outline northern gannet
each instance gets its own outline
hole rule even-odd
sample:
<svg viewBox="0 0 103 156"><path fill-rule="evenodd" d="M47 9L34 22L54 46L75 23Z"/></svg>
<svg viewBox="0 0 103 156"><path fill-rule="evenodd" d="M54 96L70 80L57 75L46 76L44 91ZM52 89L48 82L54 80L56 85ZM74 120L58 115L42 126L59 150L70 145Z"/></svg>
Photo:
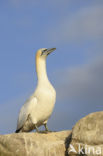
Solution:
<svg viewBox="0 0 103 156"><path fill-rule="evenodd" d="M29 132L34 129L36 129L37 132L39 132L38 127L42 125L46 126L45 127L45 131L48 131L47 122L51 115L55 104L56 98L56 92L54 88L48 79L46 69L46 59L49 54L55 50L57 49L55 48L49 48L51 49L41 48L43 49L39 49L36 54L36 68L37 76L38 80L36 89L34 93L32 95L26 102L22 107L20 111L17 124L17 128L16 133L21 132Z"/></svg>

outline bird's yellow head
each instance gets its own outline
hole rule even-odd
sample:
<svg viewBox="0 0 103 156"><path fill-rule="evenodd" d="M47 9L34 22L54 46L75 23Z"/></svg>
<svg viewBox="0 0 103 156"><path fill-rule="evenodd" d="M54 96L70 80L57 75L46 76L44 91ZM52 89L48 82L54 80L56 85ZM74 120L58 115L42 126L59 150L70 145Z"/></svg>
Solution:
<svg viewBox="0 0 103 156"><path fill-rule="evenodd" d="M41 58L45 59L46 59L46 58L49 54L55 50L56 50L56 48L52 48L46 49L48 48L41 48L43 49L39 49L36 54L36 60L41 59L39 58L43 59Z"/></svg>
<svg viewBox="0 0 103 156"><path fill-rule="evenodd" d="M38 77L40 78L42 73L47 73L46 72L46 59L49 54L55 50L57 49L55 48L46 49L48 48L41 48L43 49L39 49L36 54L36 69ZM46 75L47 74L45 74L45 75Z"/></svg>

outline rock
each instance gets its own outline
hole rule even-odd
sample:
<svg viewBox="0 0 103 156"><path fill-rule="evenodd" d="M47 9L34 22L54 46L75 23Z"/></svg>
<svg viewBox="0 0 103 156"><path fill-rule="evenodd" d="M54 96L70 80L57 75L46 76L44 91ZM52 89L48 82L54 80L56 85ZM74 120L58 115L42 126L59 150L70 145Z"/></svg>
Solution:
<svg viewBox="0 0 103 156"><path fill-rule="evenodd" d="M98 112L90 114L89 115L79 120L73 128L72 131L68 131L54 132L46 134L34 133L19 133L4 135L0 135L0 156L21 156L25 155L26 156L83 156L103 156L103 112Z"/></svg>
<svg viewBox="0 0 103 156"><path fill-rule="evenodd" d="M70 143L68 151L72 150L73 151L73 147L75 150L75 152L70 152L75 155L77 151L80 155L80 151L81 149L81 154L85 154L89 156L95 156L99 155L102 156L103 154L103 112L95 112L97 113L92 113L85 117L79 120L73 128L72 131L72 136L71 143Z"/></svg>
<svg viewBox="0 0 103 156"><path fill-rule="evenodd" d="M65 145L65 141L67 137L71 134L71 131L64 131L60 132L54 132L46 134L34 133L17 133L5 135L0 135L0 156L24 156L22 155L29 156L64 156L66 151Z"/></svg>

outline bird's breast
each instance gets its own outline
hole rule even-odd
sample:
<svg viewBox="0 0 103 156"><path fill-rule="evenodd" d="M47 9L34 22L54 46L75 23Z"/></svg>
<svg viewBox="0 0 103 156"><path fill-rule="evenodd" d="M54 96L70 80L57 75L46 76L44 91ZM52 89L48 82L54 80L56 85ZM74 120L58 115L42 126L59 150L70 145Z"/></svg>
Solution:
<svg viewBox="0 0 103 156"><path fill-rule="evenodd" d="M43 85L38 85L38 86L35 93L36 95L36 97L37 95L40 100L46 100L46 101L50 99L50 100L54 100L56 97L56 92L53 86L49 83L46 84L45 82Z"/></svg>
<svg viewBox="0 0 103 156"><path fill-rule="evenodd" d="M51 86L42 86L38 88L37 89L35 95L36 96L38 100L38 105L37 103L38 107L37 105L38 111L39 116L38 114L38 120L40 120L40 118L44 120L44 121L50 117L52 113L55 103L56 99L56 94L55 89Z"/></svg>
<svg viewBox="0 0 103 156"><path fill-rule="evenodd" d="M51 87L44 87L40 89L39 94L40 92L39 97L40 100L43 104L45 102L47 104L51 104L55 103L56 95L55 89Z"/></svg>

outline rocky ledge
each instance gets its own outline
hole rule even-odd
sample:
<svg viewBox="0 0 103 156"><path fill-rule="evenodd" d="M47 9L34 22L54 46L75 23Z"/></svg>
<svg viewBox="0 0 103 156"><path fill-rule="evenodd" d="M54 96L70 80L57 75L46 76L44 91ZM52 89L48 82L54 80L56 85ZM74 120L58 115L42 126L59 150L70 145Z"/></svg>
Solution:
<svg viewBox="0 0 103 156"><path fill-rule="evenodd" d="M81 155L88 156L103 156L103 112L95 112L97 113L92 113L78 121L71 131L52 132L47 134L33 133L21 133L15 134L17 133L5 135L0 135L0 156L24 156L22 155L29 156L79 156L77 155L83 156Z"/></svg>

